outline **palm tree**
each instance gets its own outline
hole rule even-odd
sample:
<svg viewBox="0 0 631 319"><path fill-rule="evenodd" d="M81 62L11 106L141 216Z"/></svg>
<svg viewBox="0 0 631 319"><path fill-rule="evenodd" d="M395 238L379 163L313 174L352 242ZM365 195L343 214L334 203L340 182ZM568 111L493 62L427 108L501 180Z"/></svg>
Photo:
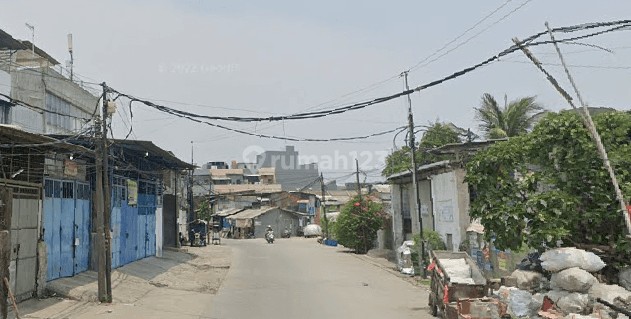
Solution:
<svg viewBox="0 0 631 319"><path fill-rule="evenodd" d="M510 137L525 133L536 123L537 115L544 111L544 108L536 102L534 96L517 99L508 103L506 94L504 100L504 107L500 107L494 97L488 93L484 93L481 99L480 106L475 109L475 119L482 123L478 126L489 139Z"/></svg>

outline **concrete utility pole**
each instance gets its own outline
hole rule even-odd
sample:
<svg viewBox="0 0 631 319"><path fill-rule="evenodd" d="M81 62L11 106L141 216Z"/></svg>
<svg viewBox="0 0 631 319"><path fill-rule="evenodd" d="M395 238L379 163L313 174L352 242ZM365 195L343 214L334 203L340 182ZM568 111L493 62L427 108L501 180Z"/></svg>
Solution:
<svg viewBox="0 0 631 319"><path fill-rule="evenodd" d="M322 172L320 177L321 183L321 190L322 196L321 211L323 212L325 223L325 228L326 238L329 238L328 224L329 224L326 213L325 198L325 188L323 176Z"/></svg>
<svg viewBox="0 0 631 319"><path fill-rule="evenodd" d="M419 264L422 269L424 278L427 277L426 270L424 265L425 249L425 243L423 231L423 222L422 218L421 209L420 196L418 188L418 174L416 161L415 154L416 149L414 131L413 113L412 112L411 99L410 95L407 95L408 99L408 115L409 137L410 144L412 164L413 189L415 194L416 204L420 226L420 235L421 237L420 250L421 248ZM408 79L408 71L402 73L405 79L406 90L410 91L409 90Z"/></svg>
<svg viewBox="0 0 631 319"><path fill-rule="evenodd" d="M103 161L103 194L104 216L105 248L106 264L105 272L107 301L111 303L112 302L111 279L111 260L112 256L111 249L111 197L109 171L109 150L107 138L108 131L107 130L108 107L107 92L107 87L105 82L103 82L103 97L102 108L103 118L102 127L103 133L102 137Z"/></svg>
<svg viewBox="0 0 631 319"><path fill-rule="evenodd" d="M98 300L103 301L107 299L106 282L106 276L105 272L106 266L104 227L103 179L103 158L102 153L103 151L101 143L96 143L97 146L95 159L96 165L96 169L95 173L96 179L95 183L96 187L95 197L96 205L96 224L97 228L96 235L96 246L98 265ZM97 117L96 126L96 138L98 142L101 138L101 121Z"/></svg>
<svg viewBox="0 0 631 319"><path fill-rule="evenodd" d="M627 212L627 206L624 200L617 181L606 152L588 110L587 106L583 101L578 89L577 89L555 41L547 22L546 26L558 53L560 57L568 78L572 84L583 107L584 114L579 112L583 120L585 126L588 130L592 139L596 145L604 165L609 174L616 193L617 198L620 203L624 220L627 228L627 231L631 233L631 222L629 214ZM548 80L554 87L565 99L574 110L579 110L574 104L570 95L564 90L560 86L554 77L545 70L530 50L525 47L518 38L514 38L513 41L541 72L545 74ZM631 239L631 236L627 235L627 238Z"/></svg>

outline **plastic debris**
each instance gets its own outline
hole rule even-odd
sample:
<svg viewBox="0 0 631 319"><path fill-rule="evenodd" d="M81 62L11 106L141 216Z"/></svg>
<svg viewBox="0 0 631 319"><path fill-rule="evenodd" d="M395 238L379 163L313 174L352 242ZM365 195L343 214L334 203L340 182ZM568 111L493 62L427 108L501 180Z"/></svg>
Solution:
<svg viewBox="0 0 631 319"><path fill-rule="evenodd" d="M511 277L515 277L517 281L517 288L524 290L532 291L540 287L543 276L542 274L534 271L521 270L517 269L511 275Z"/></svg>
<svg viewBox="0 0 631 319"><path fill-rule="evenodd" d="M598 282L596 278L592 275L586 271L577 267L572 267L574 268L569 268L559 272L559 273L552 274L550 284L552 288L560 288L567 291L574 292L579 292L584 293L588 291L592 286Z"/></svg>
<svg viewBox="0 0 631 319"><path fill-rule="evenodd" d="M582 313L588 305L589 300L587 294L583 294L575 292L564 297L560 298L556 305L564 314L577 313Z"/></svg>
<svg viewBox="0 0 631 319"><path fill-rule="evenodd" d="M553 272L558 272L565 269L576 267L580 268L589 272L596 272L607 266L596 254L572 247L563 248L553 249L542 254L541 258L542 262L542 266L545 270Z"/></svg>

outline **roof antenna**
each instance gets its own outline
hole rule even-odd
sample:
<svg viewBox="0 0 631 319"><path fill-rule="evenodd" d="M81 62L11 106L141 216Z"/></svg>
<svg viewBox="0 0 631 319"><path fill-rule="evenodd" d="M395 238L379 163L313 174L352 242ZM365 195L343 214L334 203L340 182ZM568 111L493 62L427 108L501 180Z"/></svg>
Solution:
<svg viewBox="0 0 631 319"><path fill-rule="evenodd" d="M69 68L70 72L70 80L72 83L73 79L73 52L72 33L68 34L68 49L70 56L70 60L68 61L67 62L66 68Z"/></svg>
<svg viewBox="0 0 631 319"><path fill-rule="evenodd" d="M24 24L31 30L32 34L32 42L31 40L32 48L32 63L33 65L35 61L34 44L34 26L31 25L27 23Z"/></svg>

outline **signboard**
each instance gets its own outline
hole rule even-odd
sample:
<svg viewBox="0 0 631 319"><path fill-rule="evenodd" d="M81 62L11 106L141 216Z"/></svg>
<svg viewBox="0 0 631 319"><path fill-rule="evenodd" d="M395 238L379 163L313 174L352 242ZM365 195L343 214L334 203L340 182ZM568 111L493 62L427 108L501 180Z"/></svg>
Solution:
<svg viewBox="0 0 631 319"><path fill-rule="evenodd" d="M452 205L451 200L446 201L442 202L439 204L440 220L443 221L453 221L453 209Z"/></svg>
<svg viewBox="0 0 631 319"><path fill-rule="evenodd" d="M256 220L254 223L255 226L261 226L261 221Z"/></svg>
<svg viewBox="0 0 631 319"><path fill-rule="evenodd" d="M309 207L309 215L315 215L315 208L313 207Z"/></svg>
<svg viewBox="0 0 631 319"><path fill-rule="evenodd" d="M138 194L138 191L137 182L130 180L126 180L127 192L127 205L132 206L138 205L137 204Z"/></svg>
<svg viewBox="0 0 631 319"><path fill-rule="evenodd" d="M67 176L72 176L74 177L78 175L78 168L77 163L69 160L65 160L64 165L64 174Z"/></svg>

